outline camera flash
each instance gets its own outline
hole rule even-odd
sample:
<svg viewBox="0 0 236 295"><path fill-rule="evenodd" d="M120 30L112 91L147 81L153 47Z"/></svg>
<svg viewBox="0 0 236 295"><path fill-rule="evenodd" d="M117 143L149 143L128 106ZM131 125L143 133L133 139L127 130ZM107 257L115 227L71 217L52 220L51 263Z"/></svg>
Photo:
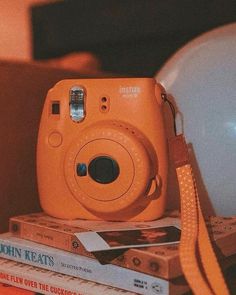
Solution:
<svg viewBox="0 0 236 295"><path fill-rule="evenodd" d="M85 90L83 87L79 86L73 86L70 90L69 96L70 96L69 104L70 108L70 115L71 119L75 122L81 122L85 117L85 97L86 95Z"/></svg>

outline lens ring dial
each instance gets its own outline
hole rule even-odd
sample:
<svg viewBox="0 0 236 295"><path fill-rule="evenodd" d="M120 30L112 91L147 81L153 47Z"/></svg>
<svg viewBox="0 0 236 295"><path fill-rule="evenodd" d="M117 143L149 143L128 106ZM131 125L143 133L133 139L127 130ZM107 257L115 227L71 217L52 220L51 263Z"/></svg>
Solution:
<svg viewBox="0 0 236 295"><path fill-rule="evenodd" d="M127 129L107 122L102 122L88 127L74 140L66 154L64 165L66 181L69 188L74 196L83 206L92 211L102 213L108 213L120 211L130 206L145 194L150 177L150 170L151 163L149 155L145 147L138 137ZM113 182L106 184L99 183L95 181L88 175L84 177L78 177L76 173L76 163L81 161L88 164L95 159L102 156L112 157L119 164L119 175Z"/></svg>

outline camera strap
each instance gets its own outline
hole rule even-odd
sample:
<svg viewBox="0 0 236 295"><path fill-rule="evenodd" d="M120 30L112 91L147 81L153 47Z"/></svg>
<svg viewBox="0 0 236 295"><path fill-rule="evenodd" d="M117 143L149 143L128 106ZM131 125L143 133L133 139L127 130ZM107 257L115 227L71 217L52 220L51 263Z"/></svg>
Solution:
<svg viewBox="0 0 236 295"><path fill-rule="evenodd" d="M194 294L215 295L223 295L230 294L229 292L216 256L211 243L203 215L199 199L193 171L190 161L188 147L184 137L181 133L169 141L170 151L174 161L180 191L181 219L181 225L182 229L180 245L180 259L182 270L187 281Z"/></svg>

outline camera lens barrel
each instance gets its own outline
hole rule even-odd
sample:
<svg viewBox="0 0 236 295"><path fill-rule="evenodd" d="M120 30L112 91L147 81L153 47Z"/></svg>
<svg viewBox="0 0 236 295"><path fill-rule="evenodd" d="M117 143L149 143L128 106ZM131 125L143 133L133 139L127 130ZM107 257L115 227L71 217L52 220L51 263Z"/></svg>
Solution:
<svg viewBox="0 0 236 295"><path fill-rule="evenodd" d="M91 161L88 167L88 171L91 178L97 182L101 183L102 184L107 184L112 182L118 178L120 172L118 163L112 158L111 157L103 156L99 156Z"/></svg>

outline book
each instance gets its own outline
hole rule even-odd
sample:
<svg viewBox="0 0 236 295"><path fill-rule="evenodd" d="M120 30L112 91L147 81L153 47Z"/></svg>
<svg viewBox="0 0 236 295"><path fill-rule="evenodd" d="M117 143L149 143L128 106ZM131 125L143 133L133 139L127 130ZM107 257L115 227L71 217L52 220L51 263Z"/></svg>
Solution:
<svg viewBox="0 0 236 295"><path fill-rule="evenodd" d="M10 230L14 236L29 240L60 249L85 256L98 259L102 265L108 263L165 279L172 279L182 275L182 270L180 265L178 244L175 244L142 248L134 248L123 250L115 250L95 252L90 252L86 250L81 242L74 234L79 233L89 230L95 231L105 229L108 227L113 229L124 228L140 228L147 225L152 226L159 224L165 225L171 222L178 224L180 223L178 212L169 213L169 218L159 220L152 222L123 222L122 224L118 222L90 221L80 220L70 221L57 219L41 212L37 213L18 216L10 218ZM236 217L210 217L207 223L208 227L215 249L220 260L230 256L236 253Z"/></svg>
<svg viewBox="0 0 236 295"><path fill-rule="evenodd" d="M131 292L103 285L62 274L57 273L17 262L2 258L0 258L0 283L0 295L38 295L43 294L50 295L58 293L62 295L98 295L102 294L111 295L116 295L120 294L127 295L132 295L137 294ZM229 266L225 272L226 278L232 295L236 293L236 269L235 258L234 262ZM30 284L29 282L34 282ZM27 289L22 289L23 287Z"/></svg>
<svg viewBox="0 0 236 295"><path fill-rule="evenodd" d="M0 294L3 295L36 295L36 293L28 290L26 289L19 288L17 287L13 287L12 285L8 285L7 282L3 282L4 283L0 283ZM2 282L2 281L0 278L0 282Z"/></svg>
<svg viewBox="0 0 236 295"><path fill-rule="evenodd" d="M153 294L172 294L176 295L186 293L189 289L187 283L182 279L166 280L115 265L109 264L102 265L96 260L92 258L57 249L30 241L15 237L10 233L0 234L0 257L14 261L23 263L56 272L72 276L78 277L81 279L93 281L102 284L122 289L140 294L148 295Z"/></svg>
<svg viewBox="0 0 236 295"><path fill-rule="evenodd" d="M53 294L64 295L104 295L102 294L111 295L135 295L135 293L104 285L74 277L62 274L36 267L6 259L0 257L0 282L4 284L0 284L0 294L3 295L21 295L33 295L37 293L49 295Z"/></svg>

